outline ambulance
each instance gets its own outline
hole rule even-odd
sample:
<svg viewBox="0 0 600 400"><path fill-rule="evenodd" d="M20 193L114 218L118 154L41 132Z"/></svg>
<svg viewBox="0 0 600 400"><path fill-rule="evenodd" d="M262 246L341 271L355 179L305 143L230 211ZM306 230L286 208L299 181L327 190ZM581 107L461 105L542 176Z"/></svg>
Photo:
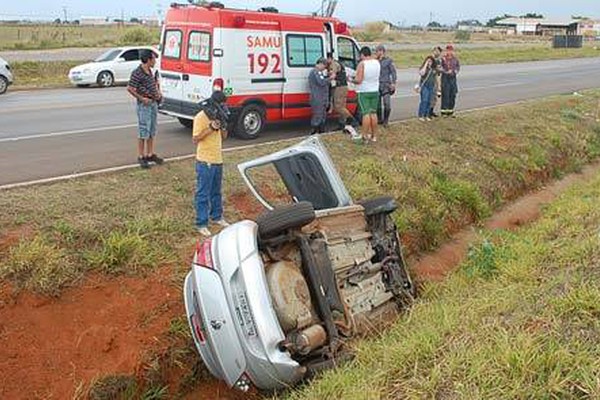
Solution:
<svg viewBox="0 0 600 400"><path fill-rule="evenodd" d="M251 139L258 137L268 123L310 118L308 75L318 58L325 57L330 51L345 66L349 76L353 76L359 59L359 48L346 23L334 18L279 13L276 9L269 7L254 11L225 8L221 3L210 3L205 5L172 4L166 15L162 33L160 71L163 100L159 110L163 113L178 118L182 125L191 128L193 118L199 110L198 103L209 97L214 90L222 90L228 97L227 104L232 113L230 129L238 138ZM353 113L356 108L356 94L350 86L348 98L348 108Z"/></svg>

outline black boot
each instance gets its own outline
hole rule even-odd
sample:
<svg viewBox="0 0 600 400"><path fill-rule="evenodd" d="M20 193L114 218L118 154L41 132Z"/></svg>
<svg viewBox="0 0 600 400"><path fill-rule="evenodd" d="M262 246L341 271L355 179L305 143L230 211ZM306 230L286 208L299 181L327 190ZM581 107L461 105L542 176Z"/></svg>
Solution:
<svg viewBox="0 0 600 400"><path fill-rule="evenodd" d="M388 127L389 123L389 119L391 114L391 109L385 109L384 112L384 117L382 123L382 124L384 127Z"/></svg>

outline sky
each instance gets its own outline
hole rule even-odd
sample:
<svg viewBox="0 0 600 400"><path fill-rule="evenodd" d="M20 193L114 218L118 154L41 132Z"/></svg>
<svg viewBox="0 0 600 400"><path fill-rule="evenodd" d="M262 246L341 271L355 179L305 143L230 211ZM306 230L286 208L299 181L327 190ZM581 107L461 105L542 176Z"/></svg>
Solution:
<svg viewBox="0 0 600 400"><path fill-rule="evenodd" d="M478 19L484 22L493 17L505 14L520 15L530 12L541 13L549 17L569 17L573 15L582 15L600 18L600 0L503 0L499 1L465 0L436 0L422 1L390 0L339 0L336 16L350 23L355 24L377 20L386 20L400 25L427 24L431 19L445 24L467 19ZM72 0L25 0L17 1L3 0L0 9L0 19L14 19L18 18L45 19L62 18L65 8L69 19L76 19L82 16L104 16L119 17L123 14L126 18L156 15L159 8L165 10L173 0L98 0L94 1ZM320 8L321 0L271 0L267 1L257 0L220 0L228 7L255 9L266 6L274 6L283 12L310 13Z"/></svg>

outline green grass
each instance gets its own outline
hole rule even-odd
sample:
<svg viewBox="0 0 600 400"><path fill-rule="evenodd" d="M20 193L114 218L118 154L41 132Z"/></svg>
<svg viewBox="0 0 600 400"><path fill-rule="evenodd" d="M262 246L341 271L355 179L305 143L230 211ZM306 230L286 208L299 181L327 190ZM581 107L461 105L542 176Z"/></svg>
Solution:
<svg viewBox="0 0 600 400"><path fill-rule="evenodd" d="M600 126L595 120L600 92L590 91L583 96L562 96L465 114L456 119L446 119L427 124L412 121L400 123L381 133L378 143L372 146L357 145L341 134L323 138L353 198L359 200L381 195L391 195L397 199L400 208L393 216L402 233L402 240L408 252L414 254L433 249L467 224L478 223L501 205L562 175L576 170L600 154ZM47 185L0 191L0 279L12 282L16 287L54 294L60 293L62 288L76 284L90 272L98 272L112 276L122 274L146 274L161 266L172 266L174 279L180 284L187 270L196 238L193 229L194 214L192 204L195 177L193 163L188 161L170 163L147 171L135 170ZM225 216L232 221L255 217L263 209L245 188L235 164L289 146L291 142L226 153L224 180ZM272 169L259 173L261 188L277 197L283 194ZM5 246L3 237L22 236ZM45 258L51 261L40 268L40 262Z"/></svg>
<svg viewBox="0 0 600 400"><path fill-rule="evenodd" d="M409 313L400 318L392 327L375 338L355 343L357 358L350 364L329 372L309 385L287 395L287 399L394 399L398 398L415 399L433 398L456 399L591 399L599 397L598 375L600 370L600 349L597 345L600 335L600 230L600 174L590 182L574 187L546 208L541 219L533 225L516 233L501 231L483 233L480 242L473 246L464 265L444 282L427 284L421 296Z"/></svg>
<svg viewBox="0 0 600 400"><path fill-rule="evenodd" d="M22 89L29 88L46 88L70 86L70 82L68 78L68 73L70 69L83 63L82 61L23 61L10 63L14 74L14 86L10 87Z"/></svg>
<svg viewBox="0 0 600 400"><path fill-rule="evenodd" d="M582 49L552 49L549 44L533 44L529 46L500 47L478 48L471 49L467 48L461 48L457 44L457 53L462 65L474 65L549 60L592 57L600 57L600 49L591 45L586 44ZM430 50L404 50L400 51L389 51L394 60L397 67L402 68L409 68L419 67L422 63L425 57L430 54Z"/></svg>
<svg viewBox="0 0 600 400"><path fill-rule="evenodd" d="M35 50L74 47L109 47L124 44L137 44L156 45L159 40L160 29L135 26L84 26L62 25L18 25L0 24L0 50ZM143 44L138 40L143 38Z"/></svg>

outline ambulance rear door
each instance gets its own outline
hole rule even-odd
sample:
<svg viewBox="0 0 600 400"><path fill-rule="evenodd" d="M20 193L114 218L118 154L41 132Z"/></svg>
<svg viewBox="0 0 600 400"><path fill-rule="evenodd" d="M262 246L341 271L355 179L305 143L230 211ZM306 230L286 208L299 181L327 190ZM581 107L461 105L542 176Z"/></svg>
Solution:
<svg viewBox="0 0 600 400"><path fill-rule="evenodd" d="M161 89L163 96L163 101L161 105L161 111L177 116L181 115L182 111L183 93L182 79L184 62L183 51L187 20L187 9L183 8L173 8L168 11L162 35L161 46L160 72L161 82Z"/></svg>

